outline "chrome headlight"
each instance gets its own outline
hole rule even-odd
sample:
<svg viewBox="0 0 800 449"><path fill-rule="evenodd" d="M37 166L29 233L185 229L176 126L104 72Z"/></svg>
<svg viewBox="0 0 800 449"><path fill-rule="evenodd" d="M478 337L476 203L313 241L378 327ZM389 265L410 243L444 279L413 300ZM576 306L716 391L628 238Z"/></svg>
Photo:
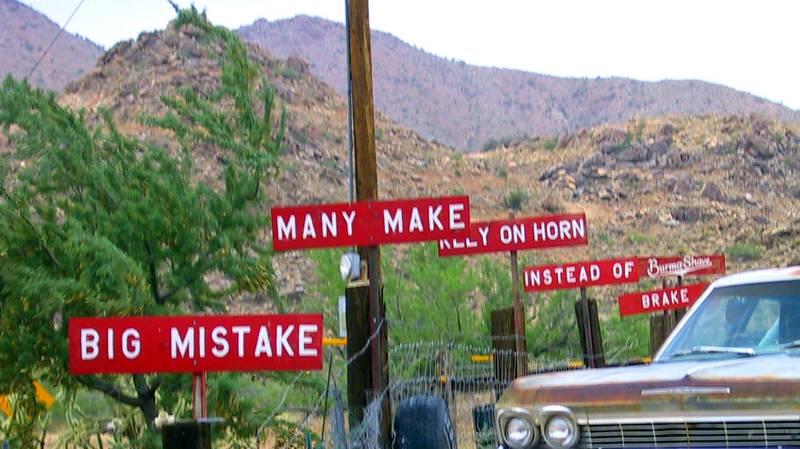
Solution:
<svg viewBox="0 0 800 449"><path fill-rule="evenodd" d="M571 416L564 414L553 414L548 418L543 427L543 436L547 445L555 449L565 449L573 447L579 438L578 428L574 420Z"/></svg>
<svg viewBox="0 0 800 449"><path fill-rule="evenodd" d="M531 420L518 416L514 416L506 421L503 431L504 440L512 449L524 449L532 446L537 437L536 428Z"/></svg>

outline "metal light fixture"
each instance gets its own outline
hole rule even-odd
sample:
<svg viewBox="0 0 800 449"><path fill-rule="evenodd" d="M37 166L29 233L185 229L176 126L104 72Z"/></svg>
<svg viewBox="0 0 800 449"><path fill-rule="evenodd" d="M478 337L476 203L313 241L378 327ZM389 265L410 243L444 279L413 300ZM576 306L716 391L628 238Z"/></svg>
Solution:
<svg viewBox="0 0 800 449"><path fill-rule="evenodd" d="M340 273L343 280L348 282L360 278L360 258L358 254L353 252L349 252L342 255L340 261Z"/></svg>

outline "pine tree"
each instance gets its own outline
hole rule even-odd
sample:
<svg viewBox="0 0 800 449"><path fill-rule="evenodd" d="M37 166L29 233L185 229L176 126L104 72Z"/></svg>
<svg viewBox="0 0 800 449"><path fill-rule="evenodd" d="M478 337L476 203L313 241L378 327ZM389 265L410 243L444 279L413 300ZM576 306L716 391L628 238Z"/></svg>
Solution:
<svg viewBox="0 0 800 449"><path fill-rule="evenodd" d="M273 285L270 248L259 240L268 224L264 187L277 172L285 114L275 114L275 94L248 55L246 46L229 30L212 25L194 9L180 12L173 26L193 26L203 31L205 40L223 44L225 50L218 89L205 98L188 87L174 97L162 97L169 110L163 117L146 119L147 123L170 131L182 150L173 152L120 133L109 111L101 111L101 123L91 126L84 112L60 105L54 94L32 89L27 82L6 78L0 89L0 123L13 151L0 165L0 371L0 393L16 393L16 417L21 422L13 436L25 441L26 428L39 413L30 384L35 378L70 389L87 388L101 392L119 402L140 409L149 424L157 414L156 392L161 384L161 376L68 376L67 319L79 316L165 315L224 310L222 300L242 292L271 292ZM222 167L224 184L216 189L196 180L192 152L194 146L213 147L227 163ZM217 288L208 279L212 274L226 277L225 288Z"/></svg>

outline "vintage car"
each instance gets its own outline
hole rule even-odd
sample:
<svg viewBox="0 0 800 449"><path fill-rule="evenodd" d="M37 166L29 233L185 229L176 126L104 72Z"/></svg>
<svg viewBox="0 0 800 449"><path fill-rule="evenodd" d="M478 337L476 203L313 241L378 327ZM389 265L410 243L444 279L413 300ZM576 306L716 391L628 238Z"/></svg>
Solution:
<svg viewBox="0 0 800 449"><path fill-rule="evenodd" d="M514 449L548 448L739 447L800 447L800 267L754 271L725 277L712 283L672 332L649 365L588 369L529 376L516 379L497 402L496 425L502 447Z"/></svg>

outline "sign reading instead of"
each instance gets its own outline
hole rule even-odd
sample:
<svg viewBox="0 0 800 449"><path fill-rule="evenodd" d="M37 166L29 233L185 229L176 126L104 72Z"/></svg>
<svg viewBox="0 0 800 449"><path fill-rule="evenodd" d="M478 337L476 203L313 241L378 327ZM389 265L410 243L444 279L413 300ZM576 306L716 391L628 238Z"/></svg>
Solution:
<svg viewBox="0 0 800 449"><path fill-rule="evenodd" d="M69 320L69 346L70 370L71 374L238 371L318 370L322 368L322 344L323 322L322 314L303 315L180 316L99 318L73 318Z"/></svg>
<svg viewBox="0 0 800 449"><path fill-rule="evenodd" d="M699 283L658 290L621 295L618 299L620 314L621 316L687 308L691 306L703 293L709 284L705 283Z"/></svg>
<svg viewBox="0 0 800 449"><path fill-rule="evenodd" d="M556 265L549 265L526 267L523 272L524 289L529 292L564 289L615 284L634 283L639 281L639 267L637 258L626 258Z"/></svg>
<svg viewBox="0 0 800 449"><path fill-rule="evenodd" d="M379 245L390 243L406 243L430 241L457 236L468 236L470 219L468 196L450 197L379 201L283 207L276 207L271 210L273 246L276 251L313 248Z"/></svg>
<svg viewBox="0 0 800 449"><path fill-rule="evenodd" d="M643 276L647 276L654 279L658 278L676 276L696 276L705 275L724 274L726 269L725 255L713 255L695 256L687 255L685 256L657 257L648 257L640 259L640 271Z"/></svg>
<svg viewBox="0 0 800 449"><path fill-rule="evenodd" d="M469 236L464 238L450 238L439 240L439 257L496 252L504 252L516 250L538 249L577 245L584 245L588 244L586 219L584 214L558 215L522 218L512 220L471 223Z"/></svg>

